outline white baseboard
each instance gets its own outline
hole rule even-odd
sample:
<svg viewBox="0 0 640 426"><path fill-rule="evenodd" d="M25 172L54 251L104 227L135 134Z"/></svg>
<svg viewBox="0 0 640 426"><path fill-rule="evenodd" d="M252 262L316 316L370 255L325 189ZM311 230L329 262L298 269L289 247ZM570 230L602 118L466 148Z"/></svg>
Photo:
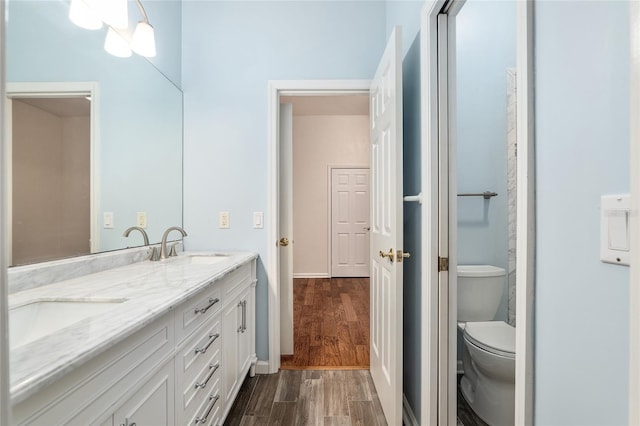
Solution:
<svg viewBox="0 0 640 426"><path fill-rule="evenodd" d="M256 364L256 374L269 374L269 365L268 361L258 360Z"/></svg>
<svg viewBox="0 0 640 426"><path fill-rule="evenodd" d="M324 273L295 273L293 274L293 278L330 278L330 274L326 273L322 272Z"/></svg>
<svg viewBox="0 0 640 426"><path fill-rule="evenodd" d="M408 426L419 426L419 424L413 412L411 407L408 402L405 395L403 393L403 423Z"/></svg>

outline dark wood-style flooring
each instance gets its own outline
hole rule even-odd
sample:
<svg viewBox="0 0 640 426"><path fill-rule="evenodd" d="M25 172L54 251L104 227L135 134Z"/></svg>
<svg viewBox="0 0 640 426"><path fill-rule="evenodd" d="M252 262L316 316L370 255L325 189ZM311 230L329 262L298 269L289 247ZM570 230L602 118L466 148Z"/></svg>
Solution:
<svg viewBox="0 0 640 426"><path fill-rule="evenodd" d="M294 354L281 356L281 369L369 369L369 320L369 278L310 279L294 279L293 295L294 299Z"/></svg>
<svg viewBox="0 0 640 426"><path fill-rule="evenodd" d="M225 422L224 426L277 425L295 425L346 426L351 425L374 426L387 424L369 372L365 370L314 371L282 370L278 373L271 375L257 375L253 378L247 377Z"/></svg>

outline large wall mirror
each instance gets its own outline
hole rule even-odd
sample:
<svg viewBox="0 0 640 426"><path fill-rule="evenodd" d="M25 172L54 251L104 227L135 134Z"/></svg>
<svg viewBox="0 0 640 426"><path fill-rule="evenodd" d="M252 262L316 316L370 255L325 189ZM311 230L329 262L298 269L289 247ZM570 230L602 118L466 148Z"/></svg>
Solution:
<svg viewBox="0 0 640 426"><path fill-rule="evenodd" d="M138 232L124 238L123 232L131 226L143 225L151 243L159 242L163 233L169 226L182 224L182 91L144 58L136 55L126 58L113 57L103 49L106 30L89 31L76 26L68 20L69 5L67 1L11 0L7 8L6 61L7 89L7 141L11 154L3 168L10 186L9 218L10 262L12 266L143 245L143 238Z"/></svg>

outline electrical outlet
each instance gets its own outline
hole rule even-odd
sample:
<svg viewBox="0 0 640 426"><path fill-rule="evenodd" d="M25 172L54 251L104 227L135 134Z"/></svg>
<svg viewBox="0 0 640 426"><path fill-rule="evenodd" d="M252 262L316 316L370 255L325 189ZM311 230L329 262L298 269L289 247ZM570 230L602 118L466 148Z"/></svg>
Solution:
<svg viewBox="0 0 640 426"><path fill-rule="evenodd" d="M230 219L229 212L220 212L219 215L219 228L222 229L226 229L230 228Z"/></svg>
<svg viewBox="0 0 640 426"><path fill-rule="evenodd" d="M104 212L103 215L103 225L104 229L113 229L114 223L114 216L113 212Z"/></svg>
<svg viewBox="0 0 640 426"><path fill-rule="evenodd" d="M145 212L137 212L136 215L137 219L136 220L137 226L142 228L145 229L147 228L147 213Z"/></svg>

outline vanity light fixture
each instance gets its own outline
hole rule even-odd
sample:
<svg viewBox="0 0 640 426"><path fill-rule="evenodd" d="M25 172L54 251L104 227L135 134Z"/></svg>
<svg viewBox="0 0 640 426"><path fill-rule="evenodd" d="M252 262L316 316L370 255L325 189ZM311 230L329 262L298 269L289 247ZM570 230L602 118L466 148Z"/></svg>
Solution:
<svg viewBox="0 0 640 426"><path fill-rule="evenodd" d="M107 52L115 56L123 58L130 57L132 53L131 47L127 41L118 31L111 27L109 27L107 33L105 41L104 48Z"/></svg>
<svg viewBox="0 0 640 426"><path fill-rule="evenodd" d="M148 17L142 4L141 0L135 0L143 17L137 24L132 36L128 29L128 17L127 0L71 0L69 15L70 20L75 24L86 29L100 29L104 22L108 28L104 46L107 52L118 57L130 57L133 51L144 57L156 57L156 50L154 30L149 23Z"/></svg>
<svg viewBox="0 0 640 426"><path fill-rule="evenodd" d="M147 57L156 57L156 49L154 31L153 27L149 24L146 12L140 0L135 0L144 19L140 21L137 24L131 40L131 47L133 51L142 56Z"/></svg>
<svg viewBox="0 0 640 426"><path fill-rule="evenodd" d="M69 18L73 23L82 28L93 30L100 29L103 24L101 19L97 12L89 6L85 0L71 0L69 14Z"/></svg>
<svg viewBox="0 0 640 426"><path fill-rule="evenodd" d="M127 0L88 0L90 3L95 5L94 10L97 10L103 22L112 28L124 30L128 28L129 19L128 18L128 7Z"/></svg>

